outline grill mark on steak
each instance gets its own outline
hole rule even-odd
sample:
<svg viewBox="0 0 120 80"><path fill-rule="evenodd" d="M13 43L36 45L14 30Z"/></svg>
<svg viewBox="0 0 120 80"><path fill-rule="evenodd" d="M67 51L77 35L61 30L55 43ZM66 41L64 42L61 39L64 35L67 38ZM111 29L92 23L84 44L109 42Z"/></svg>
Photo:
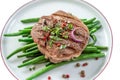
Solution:
<svg viewBox="0 0 120 80"><path fill-rule="evenodd" d="M51 15L57 16L64 17L76 20L76 21L80 21L79 20L78 18L74 16L69 13L67 13L63 11L60 10L56 12Z"/></svg>

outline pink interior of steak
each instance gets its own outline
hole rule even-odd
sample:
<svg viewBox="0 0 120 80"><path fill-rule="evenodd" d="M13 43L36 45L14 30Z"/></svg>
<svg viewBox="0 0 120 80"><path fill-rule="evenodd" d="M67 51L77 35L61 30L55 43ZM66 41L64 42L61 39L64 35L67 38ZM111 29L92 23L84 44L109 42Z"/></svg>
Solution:
<svg viewBox="0 0 120 80"><path fill-rule="evenodd" d="M87 28L83 23L83 22L74 16L71 15L63 11L58 11L48 16L42 16L37 24L36 23L32 29L31 34L34 41L34 42L38 44L38 49L44 54L46 58L48 58L51 62L56 63L64 61L67 61L75 57L81 56L80 55L86 46L88 42L89 34L89 32ZM74 31L74 35L75 39L74 40L72 35L71 37L71 34L74 29L77 29ZM79 41L81 42L76 42Z"/></svg>

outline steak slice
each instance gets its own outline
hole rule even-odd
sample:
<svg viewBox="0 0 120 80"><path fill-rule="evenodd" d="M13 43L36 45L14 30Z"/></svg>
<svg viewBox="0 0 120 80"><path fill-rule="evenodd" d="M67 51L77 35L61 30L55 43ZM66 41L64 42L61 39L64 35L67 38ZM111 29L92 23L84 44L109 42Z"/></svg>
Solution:
<svg viewBox="0 0 120 80"><path fill-rule="evenodd" d="M31 34L34 41L34 42L38 44L38 48L42 54L44 54L46 59L48 59L52 62L54 63L58 63L64 61L68 61L76 57L80 56L80 55L86 46L88 42L89 38L89 33L88 29L84 23L81 20L74 16L70 14L60 10L48 16L42 16L37 24L36 23L32 29ZM73 28L72 29L68 28L68 25L71 24ZM73 32L74 34L75 39L73 38L73 34L70 34ZM66 33L68 37L66 38L64 37L65 35ZM77 40L77 41L75 40L76 38ZM73 31L74 30L74 33ZM77 42L78 41L80 42Z"/></svg>

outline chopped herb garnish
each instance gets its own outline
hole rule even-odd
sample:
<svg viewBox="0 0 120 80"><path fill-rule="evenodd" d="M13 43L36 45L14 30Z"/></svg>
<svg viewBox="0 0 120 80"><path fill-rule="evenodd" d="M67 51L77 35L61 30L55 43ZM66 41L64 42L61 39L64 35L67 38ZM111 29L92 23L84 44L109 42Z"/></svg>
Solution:
<svg viewBox="0 0 120 80"><path fill-rule="evenodd" d="M64 44L65 45L61 45L60 48L61 49L65 49L67 46Z"/></svg>
<svg viewBox="0 0 120 80"><path fill-rule="evenodd" d="M52 35L54 36L55 34L56 33L52 31L51 34Z"/></svg>
<svg viewBox="0 0 120 80"><path fill-rule="evenodd" d="M51 28L48 26L43 26L43 28L42 29L47 32L47 31L51 31L50 32L49 40L50 38L49 43L49 45L52 47L54 41L64 40L61 38L68 39L68 32L66 32L64 33L65 30L62 28L61 27L60 22L59 22L57 23ZM68 24L68 26L68 27L66 25L67 29L69 26L69 29L72 29L73 27L73 25L72 24ZM62 44L61 49L63 47L64 48L67 46L63 45Z"/></svg>
<svg viewBox="0 0 120 80"><path fill-rule="evenodd" d="M60 31L61 29L57 27L55 29L55 33L58 37L60 35Z"/></svg>
<svg viewBox="0 0 120 80"><path fill-rule="evenodd" d="M66 38L64 39L68 39L68 35L66 35L62 37Z"/></svg>
<svg viewBox="0 0 120 80"><path fill-rule="evenodd" d="M50 36L50 39L55 40L55 41L62 40L62 38L60 38L57 36Z"/></svg>
<svg viewBox="0 0 120 80"><path fill-rule="evenodd" d="M68 37L68 32L64 32L66 33L63 33L63 38L68 39L69 35Z"/></svg>
<svg viewBox="0 0 120 80"><path fill-rule="evenodd" d="M60 36L60 34L62 30L60 27L56 26L57 27L52 28L51 33L51 35L56 36Z"/></svg>
<svg viewBox="0 0 120 80"><path fill-rule="evenodd" d="M54 41L53 40L49 40L49 44L51 48Z"/></svg>
<svg viewBox="0 0 120 80"><path fill-rule="evenodd" d="M68 27L71 31L73 28L73 24L69 23L68 26Z"/></svg>
<svg viewBox="0 0 120 80"><path fill-rule="evenodd" d="M47 31L51 30L50 29L48 26L44 26L43 25L42 30Z"/></svg>

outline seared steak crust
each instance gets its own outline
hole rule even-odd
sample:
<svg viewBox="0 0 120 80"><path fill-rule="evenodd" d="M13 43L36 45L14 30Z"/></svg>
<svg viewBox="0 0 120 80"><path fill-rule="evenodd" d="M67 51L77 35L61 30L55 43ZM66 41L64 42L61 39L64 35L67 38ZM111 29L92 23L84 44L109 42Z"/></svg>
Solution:
<svg viewBox="0 0 120 80"><path fill-rule="evenodd" d="M37 24L36 23L32 29L31 34L34 41L34 42L38 44L38 48L41 52L42 53L44 54L46 58L50 60L51 62L56 63L64 61L67 61L75 57L81 56L80 55L86 46L88 42L89 36L89 32L87 27L86 26L81 20L74 16L70 14L63 11L58 11L49 16L42 16ZM62 39L61 40L57 40L52 43L52 46L50 46L50 35L52 34L50 30L46 31L42 30L44 29L42 28L46 26L50 28L47 29L51 29L54 28L57 23L65 23L63 22L67 23L71 23L73 26L73 28L79 28L75 30L74 35L76 38L81 40L81 42L78 42L74 41L70 35L71 35L72 30L64 30L61 32L63 35L65 35L63 34L67 32L68 34L68 38L66 39L62 37ZM66 47L64 49L60 49L60 46L61 45L65 45ZM59 45L57 44L61 44Z"/></svg>

